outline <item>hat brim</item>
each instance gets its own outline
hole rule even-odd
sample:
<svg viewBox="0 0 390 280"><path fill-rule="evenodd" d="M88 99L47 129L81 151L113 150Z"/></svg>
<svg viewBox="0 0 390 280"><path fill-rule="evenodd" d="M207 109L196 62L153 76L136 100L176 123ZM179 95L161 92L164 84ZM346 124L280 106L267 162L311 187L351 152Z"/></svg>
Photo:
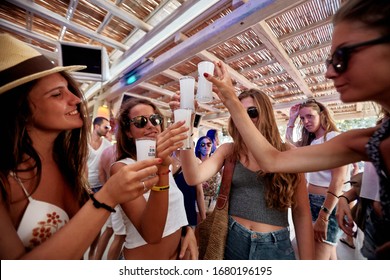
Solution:
<svg viewBox="0 0 390 280"><path fill-rule="evenodd" d="M87 66L81 65L74 65L72 66L58 66L47 70L32 74L16 80L5 85L1 87L0 88L0 94L1 94L14 88L26 83L46 76L52 74L65 71L68 72L72 72L81 70L87 68Z"/></svg>

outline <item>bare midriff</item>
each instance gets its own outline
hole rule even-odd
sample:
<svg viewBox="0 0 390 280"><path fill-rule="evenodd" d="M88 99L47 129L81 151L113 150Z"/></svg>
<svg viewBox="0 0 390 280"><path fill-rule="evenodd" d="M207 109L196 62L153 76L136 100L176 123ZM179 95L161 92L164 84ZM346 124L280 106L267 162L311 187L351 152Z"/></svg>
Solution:
<svg viewBox="0 0 390 280"><path fill-rule="evenodd" d="M327 195L328 187L317 186L317 185L312 184L308 183L308 193L313 194L326 196Z"/></svg>
<svg viewBox="0 0 390 280"><path fill-rule="evenodd" d="M232 216L234 220L235 220L240 224L249 230L258 232L265 233L280 230L285 228L286 227L277 226L253 221L239 217L236 216Z"/></svg>
<svg viewBox="0 0 390 280"><path fill-rule="evenodd" d="M126 260L148 260L146 259L154 260L158 259L163 260L174 260L178 259L178 257L180 250L181 228L172 234L163 238L159 243L155 244L146 244L142 246L138 247L132 249L124 248L124 256Z"/></svg>

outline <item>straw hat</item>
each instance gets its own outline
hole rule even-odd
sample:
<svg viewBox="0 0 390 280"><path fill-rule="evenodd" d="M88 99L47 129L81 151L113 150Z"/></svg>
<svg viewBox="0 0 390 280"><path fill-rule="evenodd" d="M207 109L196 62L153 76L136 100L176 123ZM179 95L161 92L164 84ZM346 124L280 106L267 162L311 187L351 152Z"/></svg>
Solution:
<svg viewBox="0 0 390 280"><path fill-rule="evenodd" d="M13 37L8 34L2 33L0 37L0 95L5 92L26 83L43 77L51 74L63 71L75 71L87 68L81 65L73 66L60 67L53 64L45 57L36 50L23 42Z"/></svg>

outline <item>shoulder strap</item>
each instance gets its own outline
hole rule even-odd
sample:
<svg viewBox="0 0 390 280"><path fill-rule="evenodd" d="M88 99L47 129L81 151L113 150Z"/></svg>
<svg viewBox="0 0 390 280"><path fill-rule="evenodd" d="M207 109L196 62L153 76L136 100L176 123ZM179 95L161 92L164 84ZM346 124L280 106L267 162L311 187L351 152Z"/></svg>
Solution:
<svg viewBox="0 0 390 280"><path fill-rule="evenodd" d="M11 176L16 180L21 187L29 201L33 200L32 199L32 198L27 191L24 186L24 185L20 179L15 173L11 172Z"/></svg>
<svg viewBox="0 0 390 280"><path fill-rule="evenodd" d="M217 199L216 208L221 209L223 209L226 205L228 201L230 190L232 178L235 166L235 161L229 160L225 160L223 171L222 180L220 189L219 194Z"/></svg>

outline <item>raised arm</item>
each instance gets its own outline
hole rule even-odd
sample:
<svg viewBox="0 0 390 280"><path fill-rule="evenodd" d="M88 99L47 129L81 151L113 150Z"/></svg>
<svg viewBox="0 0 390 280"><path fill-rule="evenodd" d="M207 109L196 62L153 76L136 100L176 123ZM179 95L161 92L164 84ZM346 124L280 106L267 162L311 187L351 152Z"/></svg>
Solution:
<svg viewBox="0 0 390 280"><path fill-rule="evenodd" d="M217 93L221 100L228 109L235 123L247 146L251 151L259 165L267 172L302 172L324 170L348 164L349 163L366 159L364 147L374 130L372 129L350 131L342 134L320 145L310 146L289 150L284 152L280 152L271 145L256 128L238 99L229 74L225 66L222 62L217 62L215 65L216 78L208 74L204 76L218 88Z"/></svg>
<svg viewBox="0 0 390 280"><path fill-rule="evenodd" d="M139 233L146 242L152 244L160 242L164 231L168 212L169 198L169 189L158 191L151 189L148 200L141 196L134 200L121 204L124 211L127 216L136 228ZM174 124L158 135L156 149L157 151L156 156L163 160L162 164L158 167L157 176L158 180L154 186L165 187L169 186L169 167L171 163L170 154L182 145L179 141L183 139L186 135L179 135L173 136L173 131L180 132L184 132L186 129L182 126L183 122ZM111 169L111 173L114 174L120 170L124 164L120 163L115 163Z"/></svg>
<svg viewBox="0 0 390 280"><path fill-rule="evenodd" d="M186 182L190 185L197 185L209 179L214 175L222 168L224 160L231 149L231 143L225 143L218 148L212 156L203 162L199 163L199 159L195 155L193 150L181 150L182 166L183 172Z"/></svg>
<svg viewBox="0 0 390 280"><path fill-rule="evenodd" d="M298 143L293 141L293 133L295 125L296 120L299 114L299 112L300 104L294 104L290 109L290 115L286 130L286 140L288 141L295 146L298 146Z"/></svg>

